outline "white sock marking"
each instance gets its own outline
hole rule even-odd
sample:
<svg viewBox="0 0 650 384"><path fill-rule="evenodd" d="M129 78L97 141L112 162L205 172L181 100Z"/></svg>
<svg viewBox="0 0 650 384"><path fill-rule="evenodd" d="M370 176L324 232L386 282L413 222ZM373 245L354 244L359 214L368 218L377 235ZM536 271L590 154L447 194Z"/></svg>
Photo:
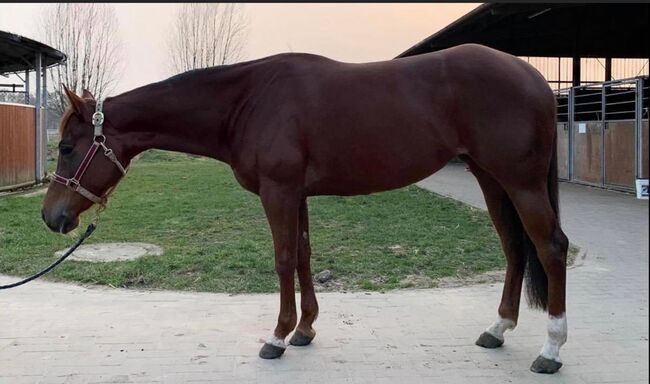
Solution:
<svg viewBox="0 0 650 384"><path fill-rule="evenodd" d="M486 329L486 332L492 335L498 339L502 341L504 340L504 332L507 330L511 330L515 328L516 324L515 322L509 319L502 318L499 316L497 321L494 322L491 326Z"/></svg>
<svg viewBox="0 0 650 384"><path fill-rule="evenodd" d="M567 323L565 314L564 313L557 317L549 315L549 318L547 328L547 337L540 353L540 355L546 358L557 362L561 362L559 354L560 347L567 341Z"/></svg>
<svg viewBox="0 0 650 384"><path fill-rule="evenodd" d="M270 335L266 340L266 343L283 349L286 349L286 345L284 341L284 340L279 338L274 335Z"/></svg>

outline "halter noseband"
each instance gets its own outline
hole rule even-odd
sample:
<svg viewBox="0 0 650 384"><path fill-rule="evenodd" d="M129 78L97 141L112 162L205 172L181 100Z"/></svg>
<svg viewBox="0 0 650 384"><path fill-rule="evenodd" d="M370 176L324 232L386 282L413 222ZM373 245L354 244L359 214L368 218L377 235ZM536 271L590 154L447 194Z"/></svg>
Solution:
<svg viewBox="0 0 650 384"><path fill-rule="evenodd" d="M66 178L55 173L53 175L53 180L58 183L62 184L86 198L94 203L104 205L112 189L109 189L103 196L99 197L80 185L80 181L100 147L103 149L104 154L110 161L114 163L123 175L126 175L127 169L121 164L112 150L105 145L106 138L103 134L103 129L104 115L102 111L102 101L98 100L96 106L96 110L92 116L92 123L94 127L94 135L93 142L82 161L77 170L72 178Z"/></svg>

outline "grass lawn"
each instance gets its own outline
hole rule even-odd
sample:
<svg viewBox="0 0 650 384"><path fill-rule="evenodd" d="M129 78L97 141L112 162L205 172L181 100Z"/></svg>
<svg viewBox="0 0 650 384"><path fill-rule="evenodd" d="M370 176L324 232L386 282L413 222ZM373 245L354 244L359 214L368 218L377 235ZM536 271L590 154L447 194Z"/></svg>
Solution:
<svg viewBox="0 0 650 384"><path fill-rule="evenodd" d="M101 219L97 230L86 243L129 241L156 243L164 249L164 254L126 262L98 263L67 261L44 278L105 285L236 293L277 291L270 231L258 197L243 190L236 182L229 167L213 160L151 150L133 164L129 174L118 187ZM335 275L329 289L354 289L375 290L396 288L436 286L435 280L442 277L464 277L504 267L505 263L497 236L486 213L412 186L399 190L358 197L317 197L309 198L313 273L329 268ZM51 233L39 219L43 195L30 197L13 196L0 199L0 273L21 276L36 272L54 260L53 252L71 245L73 237ZM91 215L89 213L78 229L83 231Z"/></svg>

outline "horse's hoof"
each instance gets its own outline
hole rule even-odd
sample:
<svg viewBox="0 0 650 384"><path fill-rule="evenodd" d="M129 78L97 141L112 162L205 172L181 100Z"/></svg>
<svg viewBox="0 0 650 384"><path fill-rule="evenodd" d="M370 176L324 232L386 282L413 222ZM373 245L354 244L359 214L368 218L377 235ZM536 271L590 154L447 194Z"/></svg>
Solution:
<svg viewBox="0 0 650 384"><path fill-rule="evenodd" d="M312 341L314 337L315 336L309 336L303 333L299 330L296 330L293 335L289 342L291 345L298 346L305 346L309 345Z"/></svg>
<svg viewBox="0 0 650 384"><path fill-rule="evenodd" d="M475 344L482 347L492 349L497 348L503 345L504 341L497 338L493 335L487 332L483 332L476 341Z"/></svg>
<svg viewBox="0 0 650 384"><path fill-rule="evenodd" d="M285 351L286 348L282 348L271 344L265 343L261 349L258 356L264 359L275 359L281 357Z"/></svg>
<svg viewBox="0 0 650 384"><path fill-rule="evenodd" d="M548 359L540 355L532 364L530 370L536 373L552 374L557 372L561 367L563 363L555 361L554 360Z"/></svg>

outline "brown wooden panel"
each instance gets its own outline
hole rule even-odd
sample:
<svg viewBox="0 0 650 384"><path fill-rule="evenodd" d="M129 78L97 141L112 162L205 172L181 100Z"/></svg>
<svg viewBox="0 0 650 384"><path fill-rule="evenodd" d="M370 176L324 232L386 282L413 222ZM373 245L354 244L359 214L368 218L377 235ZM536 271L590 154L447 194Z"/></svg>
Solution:
<svg viewBox="0 0 650 384"><path fill-rule="evenodd" d="M0 188L30 182L35 180L35 112L33 107L14 104L0 104Z"/></svg>
<svg viewBox="0 0 650 384"><path fill-rule="evenodd" d="M634 121L617 121L615 122L607 122L605 132L605 183L611 185L627 186L634 189L636 176L635 173L635 143L636 129Z"/></svg>
<svg viewBox="0 0 650 384"><path fill-rule="evenodd" d="M569 176L569 168L568 166L569 152L568 153L569 148L568 123L557 123L557 151L558 173L558 177L562 179L568 180Z"/></svg>
<svg viewBox="0 0 650 384"><path fill-rule="evenodd" d="M649 169L650 165L649 158L649 123L647 119L646 121L642 121L642 132L641 136L642 140L642 154L641 152L642 163L641 178L647 179L649 176Z"/></svg>
<svg viewBox="0 0 650 384"><path fill-rule="evenodd" d="M602 182L601 163L602 149L602 123L598 122L586 122L582 123L575 123L573 128L574 148L574 180L600 185ZM583 124L584 132L581 132L580 127Z"/></svg>

